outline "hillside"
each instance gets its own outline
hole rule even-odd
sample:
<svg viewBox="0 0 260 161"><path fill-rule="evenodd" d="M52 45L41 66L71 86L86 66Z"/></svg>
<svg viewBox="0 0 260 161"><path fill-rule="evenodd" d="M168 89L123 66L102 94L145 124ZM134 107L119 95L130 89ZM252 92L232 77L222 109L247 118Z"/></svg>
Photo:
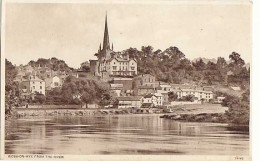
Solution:
<svg viewBox="0 0 260 161"><path fill-rule="evenodd" d="M40 58L36 61L31 60L28 64L29 65L33 67L46 67L55 71L62 71L69 72L74 70L74 69L68 66L65 62L65 61L57 59L57 58L54 57L49 59Z"/></svg>
<svg viewBox="0 0 260 161"><path fill-rule="evenodd" d="M130 48L123 51L124 54L128 54L130 58L136 59L138 66L138 74L151 74L155 76L157 80L166 82L171 83L175 83L179 84L184 83L191 82L195 83L199 85L210 85L229 84L235 86L239 86L245 89L249 88L250 70L245 67L245 63L238 53L234 52L229 54L229 60L225 60L222 56L214 59L198 58L195 62L190 60L186 58L184 53L177 47L169 47L163 51L159 49L155 50L152 46L142 46L141 50L137 50L136 48ZM227 74L230 70L233 74L228 76Z"/></svg>

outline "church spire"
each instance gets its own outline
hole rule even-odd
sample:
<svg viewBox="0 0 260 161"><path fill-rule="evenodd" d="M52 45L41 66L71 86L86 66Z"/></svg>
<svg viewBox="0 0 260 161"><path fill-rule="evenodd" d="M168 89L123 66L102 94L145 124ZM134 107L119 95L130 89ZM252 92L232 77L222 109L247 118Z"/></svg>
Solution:
<svg viewBox="0 0 260 161"><path fill-rule="evenodd" d="M103 44L103 49L110 49L109 38L108 28L107 21L107 14L106 12L105 25L104 35Z"/></svg>
<svg viewBox="0 0 260 161"><path fill-rule="evenodd" d="M101 51L101 44L100 42L99 51Z"/></svg>

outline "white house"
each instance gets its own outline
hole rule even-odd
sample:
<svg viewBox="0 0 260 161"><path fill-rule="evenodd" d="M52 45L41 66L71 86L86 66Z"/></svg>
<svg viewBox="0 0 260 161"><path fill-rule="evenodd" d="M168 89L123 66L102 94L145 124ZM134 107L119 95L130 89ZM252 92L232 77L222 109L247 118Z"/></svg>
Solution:
<svg viewBox="0 0 260 161"><path fill-rule="evenodd" d="M45 95L45 82L37 77L38 76L30 76L28 81L29 83L29 89L31 93L35 93L37 92L41 94Z"/></svg>
<svg viewBox="0 0 260 161"><path fill-rule="evenodd" d="M51 88L62 87L63 82L62 81L58 76L54 76L53 78L52 76Z"/></svg>
<svg viewBox="0 0 260 161"><path fill-rule="evenodd" d="M154 93L154 95L157 99L156 104L155 102L155 106L159 106L163 105L164 99L162 94L160 93Z"/></svg>
<svg viewBox="0 0 260 161"><path fill-rule="evenodd" d="M112 58L108 60L101 63L100 62L100 66L101 72L105 71L108 72L109 75L116 75L129 76L133 76L137 75L137 62L135 60L131 59L116 58Z"/></svg>
<svg viewBox="0 0 260 161"><path fill-rule="evenodd" d="M150 104L154 106L164 105L163 104L163 95L160 93L154 93L156 94L150 93L152 94L148 94L143 97L142 102L142 103L146 104Z"/></svg>
<svg viewBox="0 0 260 161"><path fill-rule="evenodd" d="M193 89L181 89L181 97L184 97L188 95L192 95L196 98L195 99L199 100L199 101L203 99L204 100L207 102L209 102L209 100L213 99L213 93L212 91L208 91Z"/></svg>
<svg viewBox="0 0 260 161"><path fill-rule="evenodd" d="M45 80L46 86L46 90L50 90L54 88L61 87L62 87L64 81L64 77L58 76L57 75L49 78L47 78Z"/></svg>

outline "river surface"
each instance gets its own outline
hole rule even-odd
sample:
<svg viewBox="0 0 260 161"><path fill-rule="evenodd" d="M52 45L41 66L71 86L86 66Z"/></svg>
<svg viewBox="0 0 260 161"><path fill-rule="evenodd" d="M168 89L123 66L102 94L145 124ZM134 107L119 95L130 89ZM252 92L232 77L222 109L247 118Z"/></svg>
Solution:
<svg viewBox="0 0 260 161"><path fill-rule="evenodd" d="M60 116L44 118L28 118L20 119L7 123L5 147L6 147L6 154L66 154L70 155L77 154L125 154L129 155L134 154L158 154L185 155L189 154L202 155L249 155L249 136L248 132L236 131L230 130L227 124L178 122L161 118L157 115L117 115L115 116L86 116L82 117L76 116Z"/></svg>

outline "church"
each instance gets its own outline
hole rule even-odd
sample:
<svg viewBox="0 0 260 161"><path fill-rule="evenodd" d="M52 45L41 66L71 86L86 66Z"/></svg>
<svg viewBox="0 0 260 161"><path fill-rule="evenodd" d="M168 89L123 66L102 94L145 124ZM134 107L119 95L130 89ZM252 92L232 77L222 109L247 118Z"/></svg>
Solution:
<svg viewBox="0 0 260 161"><path fill-rule="evenodd" d="M90 60L90 70L95 76L99 76L102 80L109 80L109 78L114 77L132 77L136 75L137 75L137 64L136 60L132 59L130 59L128 55L123 55L123 54L119 52L115 52L114 49L113 45L114 44L110 45L109 38L108 26L107 19L107 14L105 20L105 25L103 42L103 46L101 46L101 42L98 51L95 55L96 57L97 55L98 60Z"/></svg>

